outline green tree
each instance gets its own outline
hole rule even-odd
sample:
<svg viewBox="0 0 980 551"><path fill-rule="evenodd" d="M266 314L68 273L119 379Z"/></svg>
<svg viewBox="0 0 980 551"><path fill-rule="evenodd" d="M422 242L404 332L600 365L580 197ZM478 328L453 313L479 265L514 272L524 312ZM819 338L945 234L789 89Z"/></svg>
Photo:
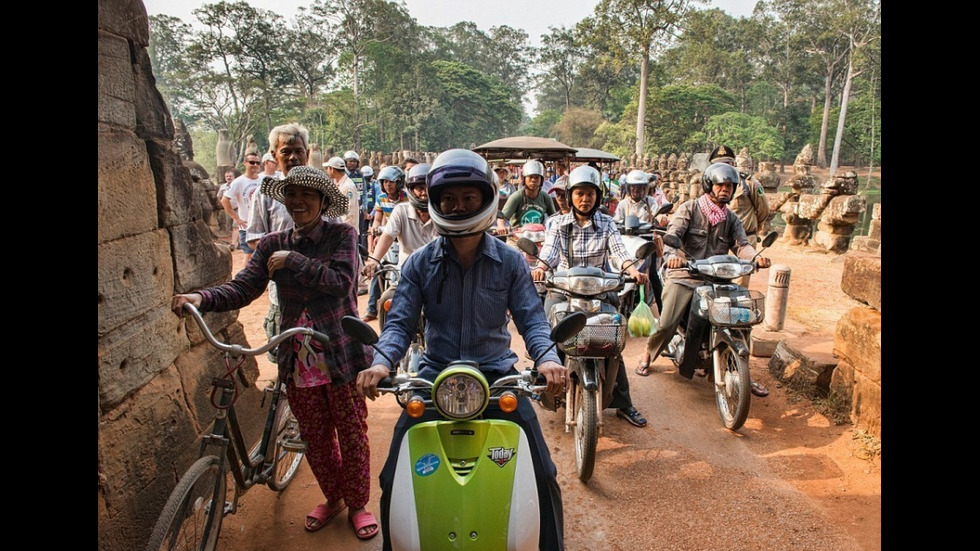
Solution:
<svg viewBox="0 0 980 551"><path fill-rule="evenodd" d="M710 143L702 130L711 116L737 110L738 102L737 97L715 85L693 86L676 85L663 87L652 91L646 119L646 127L650 137L648 147L640 154L648 154L658 152L705 151L710 150Z"/></svg>
<svg viewBox="0 0 980 551"><path fill-rule="evenodd" d="M554 133L558 140L573 147L581 147L600 148L603 144L596 135L596 129L604 122L600 112L576 107L572 107L564 111L561 119L554 127Z"/></svg>
<svg viewBox="0 0 980 551"><path fill-rule="evenodd" d="M538 63L544 68L544 73L538 77L541 85L553 84L560 89L564 98L564 110L571 109L571 94L577 70L584 57L583 47L575 40L573 31L562 26L557 28L549 27L550 33L542 37L542 45L538 52Z"/></svg>
<svg viewBox="0 0 980 551"><path fill-rule="evenodd" d="M622 50L638 62L640 68L638 101L636 121L636 153L641 155L644 150L645 138L644 134L649 66L651 57L668 44L674 30L690 9L691 0L600 0L591 17L595 20L594 32L616 37L622 42Z"/></svg>
<svg viewBox="0 0 980 551"><path fill-rule="evenodd" d="M429 85L438 101L438 107L428 128L436 134L431 142L441 148L456 147L467 147L488 141L488 137L511 135L521 122L522 107L512 99L506 85L494 77L486 75L463 63L439 60L432 63L434 81Z"/></svg>
<svg viewBox="0 0 980 551"><path fill-rule="evenodd" d="M782 158L784 154L783 140L777 128L772 127L762 118L736 112L729 112L710 117L703 128L703 141L717 145L725 144L739 151L742 147L747 147L751 156L758 160L769 160ZM701 133L695 134L700 137Z"/></svg>

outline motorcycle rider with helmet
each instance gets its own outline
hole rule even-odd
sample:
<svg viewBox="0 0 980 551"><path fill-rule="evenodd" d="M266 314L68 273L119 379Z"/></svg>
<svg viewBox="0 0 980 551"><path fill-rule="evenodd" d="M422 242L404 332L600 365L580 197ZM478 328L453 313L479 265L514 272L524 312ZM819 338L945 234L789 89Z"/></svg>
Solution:
<svg viewBox="0 0 980 551"><path fill-rule="evenodd" d="M397 204L408 202L408 198L404 190L404 172L396 166L391 165L383 167L379 172L378 177L382 192L377 198L375 205L374 219L368 240L368 250L370 251L376 248L375 237L380 232L380 228L385 225L390 214ZM373 277L370 284L370 291L365 315L361 319L365 321L372 321L376 319L378 314L377 305L381 294L379 281Z"/></svg>
<svg viewBox="0 0 980 551"><path fill-rule="evenodd" d="M544 224L547 217L555 213L556 209L555 203L549 195L541 190L545 171L543 163L536 160L529 160L523 166L522 170L524 185L517 191L510 195L501 212L501 217L497 219L497 225L498 233L506 233L507 223L512 227L522 226L529 223L535 223Z"/></svg>
<svg viewBox="0 0 980 551"><path fill-rule="evenodd" d="M373 211L367 209L367 192L366 179L360 169L360 159L358 154L353 150L349 150L344 153L342 158L344 162L347 175L354 184L358 192L359 202L361 215L358 223L359 235L359 240L363 246L367 246L367 231L370 221L373 217Z"/></svg>
<svg viewBox="0 0 980 551"><path fill-rule="evenodd" d="M689 260L700 260L715 255L723 255L733 251L740 259L750 260L757 254L746 235L742 223L737 215L727 207L740 180L737 170L732 166L722 163L714 163L705 170L701 177L702 195L680 205L668 225L666 233L677 236L682 242L684 251L665 245L664 254L668 272L662 296L662 305L658 328L649 336L647 346L647 363L650 357L658 357L674 335L682 318L689 308L696 287L701 281L691 277L685 268ZM754 259L758 268L770 267L770 260L762 255ZM693 374L680 373L690 379ZM693 256L688 258L684 252Z"/></svg>
<svg viewBox="0 0 980 551"><path fill-rule="evenodd" d="M565 269L580 266L598 267L608 270L608 254L615 254L638 285L645 285L650 279L636 267L633 259L627 251L617 228L610 216L599 212L602 190L599 171L589 166L579 166L569 174L565 195L572 209L570 213L558 217L547 229L544 243L539 256L544 263L530 271L534 281L545 281L547 268ZM628 378L620 356L620 364L613 393L613 399L609 407L616 408L618 416L639 427L644 427L648 422L633 405L629 392ZM565 296L550 292L544 306L547 313L557 301L567 300ZM619 306L619 297L614 293L608 293L605 301L615 306Z"/></svg>
<svg viewBox="0 0 980 551"><path fill-rule="evenodd" d="M417 376L431 380L453 360L474 360L491 384L504 375L516 375L517 355L511 348L508 324L512 316L532 358L538 358L537 370L547 381L546 394L558 395L564 392L565 370L551 346L550 328L531 280L523 254L486 233L496 219L498 190L487 160L467 149L451 149L437 156L426 177L430 216L440 237L417 250L404 262L392 307L376 347L384 354L376 354L374 365L358 374L357 385L361 394L374 401L379 395L377 387L393 367L387 358L403 358L414 336L420 313L424 310L427 322L425 332L426 347ZM508 419L520 425L527 435L538 489L540 522L539 550L564 550L561 492L556 479L556 470L530 400L520 396L517 412L506 414L495 407L488 407L483 417ZM381 489L381 519L385 550L391 549L388 533L391 493L398 452L408 427L434 418L429 410L416 420L403 411L394 429L388 458L379 477Z"/></svg>
<svg viewBox="0 0 980 551"><path fill-rule="evenodd" d="M409 170L406 183L408 191L408 202L397 204L391 212L381 234L376 240L374 249L361 272L365 277L372 278L379 265L376 260L384 257L394 242L398 241L398 267L400 268L411 253L420 248L437 236L436 229L430 218L426 181L426 176L431 167L427 162L414 166ZM382 305L394 294L395 288L389 287L380 296L378 303Z"/></svg>

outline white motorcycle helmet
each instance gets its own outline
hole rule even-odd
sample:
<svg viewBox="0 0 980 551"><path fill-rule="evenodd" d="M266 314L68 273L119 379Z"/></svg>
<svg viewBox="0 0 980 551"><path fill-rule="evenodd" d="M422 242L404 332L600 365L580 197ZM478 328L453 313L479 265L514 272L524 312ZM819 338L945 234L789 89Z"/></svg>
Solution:
<svg viewBox="0 0 980 551"><path fill-rule="evenodd" d="M526 177L532 175L537 175L541 176L543 182L545 175L544 177L545 172L544 165L540 161L534 160L529 160L523 165L522 172L522 177Z"/></svg>
<svg viewBox="0 0 980 551"><path fill-rule="evenodd" d="M565 192L567 202L575 213L586 216L592 216L599 208L602 203L603 197L603 188L599 171L592 167L586 165L575 168L569 175L568 184ZM574 188L584 186L593 186L596 190L596 200L590 211L586 212L581 211L576 208L572 200L572 195Z"/></svg>
<svg viewBox="0 0 980 551"><path fill-rule="evenodd" d="M649 182L649 175L643 171L634 169L629 172L622 183L624 187L624 195L628 195L634 187L639 188L646 192Z"/></svg>
<svg viewBox="0 0 980 551"><path fill-rule="evenodd" d="M430 216L439 234L449 237L461 237L473 235L486 231L495 223L498 209L498 187L495 183L489 163L480 155L472 151L464 149L450 149L440 154L434 161L426 176ZM480 208L473 212L459 215L442 213L439 207L441 194L448 186L471 185L481 190L482 198Z"/></svg>
<svg viewBox="0 0 980 551"><path fill-rule="evenodd" d="M369 179L369 178L373 176L374 172L371 166L367 165L365 165L365 166L361 168L361 172L364 177Z"/></svg>
<svg viewBox="0 0 980 551"><path fill-rule="evenodd" d="M353 160L351 159L359 161L360 159L358 154L353 150L347 150L343 155L343 156L344 161Z"/></svg>

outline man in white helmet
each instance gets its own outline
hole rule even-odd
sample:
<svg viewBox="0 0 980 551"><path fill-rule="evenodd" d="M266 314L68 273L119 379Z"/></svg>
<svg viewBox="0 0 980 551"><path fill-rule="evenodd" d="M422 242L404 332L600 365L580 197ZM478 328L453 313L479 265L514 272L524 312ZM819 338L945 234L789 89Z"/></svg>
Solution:
<svg viewBox="0 0 980 551"><path fill-rule="evenodd" d="M357 189L360 214L358 221L356 225L359 233L359 240L362 245L367 246L367 230L373 217L373 211L366 211L367 205L367 188L364 177L360 169L360 158L356 151L352 150L344 151L342 158L344 162L346 174Z"/></svg>
<svg viewBox="0 0 980 551"><path fill-rule="evenodd" d="M599 212L602 199L601 175L594 167L580 166L569 174L567 187L565 193L573 211L559 217L548 225L543 246L540 252L540 263L531 273L533 281L545 281L547 269L563 269L582 266L608 269L608 256L614 253L639 285L645 285L650 278L638 270L610 216ZM644 427L648 422L633 405L629 391L628 377L620 353L616 381L612 392L613 398L608 407L616 409L616 414L635 426ZM544 305L546 313L557 301L568 300L564 295L549 293ZM608 293L604 300L615 307L619 307L619 297L614 293Z"/></svg>
<svg viewBox="0 0 980 551"><path fill-rule="evenodd" d="M431 380L454 360L474 360L491 384L503 376L517 374L518 355L512 350L508 326L511 316L523 336L527 351L538 360L537 370L547 381L546 393L557 396L564 392L565 370L551 346L549 325L529 275L526 260L518 250L486 234L496 218L498 190L488 162L478 154L464 149L451 149L437 156L427 175L429 214L440 237L413 252L404 263L393 301L377 346L384 353L375 355L375 365L359 373L356 381L361 394L374 401L379 395L377 385L393 368L386 358L403 358L416 331L420 313L424 308L426 320L425 349L417 376ZM527 434L538 488L540 521L539 550L564 550L561 496L554 465L530 400L521 396L517 411L507 415L492 405L482 414L487 418L504 418L519 424ZM385 550L389 550L389 511L396 459L405 432L412 425L432 419L428 414L413 420L403 411L394 430L388 459L379 477L381 484L381 519Z"/></svg>
<svg viewBox="0 0 980 551"><path fill-rule="evenodd" d="M529 160L523 166L522 172L524 181L524 186L509 196L497 222L498 233L506 233L508 222L511 227L517 227L532 223L544 224L547 217L555 213L556 207L554 202L550 196L542 190L545 170L543 164L536 160Z"/></svg>

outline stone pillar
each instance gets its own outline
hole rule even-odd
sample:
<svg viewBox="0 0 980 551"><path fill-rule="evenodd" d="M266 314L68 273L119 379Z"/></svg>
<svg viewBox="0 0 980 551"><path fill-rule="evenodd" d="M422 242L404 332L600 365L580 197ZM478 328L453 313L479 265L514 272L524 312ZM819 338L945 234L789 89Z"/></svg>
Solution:
<svg viewBox="0 0 980 551"><path fill-rule="evenodd" d="M783 329L785 321L791 271L790 266L779 264L770 266L768 288L766 299L764 329L771 331L779 331Z"/></svg>

